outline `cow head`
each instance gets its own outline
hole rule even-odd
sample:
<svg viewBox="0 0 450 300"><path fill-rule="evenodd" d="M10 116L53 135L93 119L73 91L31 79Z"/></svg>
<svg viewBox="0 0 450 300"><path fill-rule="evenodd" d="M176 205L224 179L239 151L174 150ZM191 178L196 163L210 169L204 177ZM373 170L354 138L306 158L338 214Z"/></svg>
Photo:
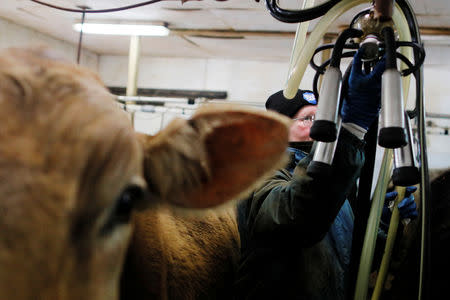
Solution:
<svg viewBox="0 0 450 300"><path fill-rule="evenodd" d="M0 53L0 193L0 299L116 299L118 294L118 282L132 226L128 223L133 209L146 207L148 203L168 201L180 206L200 208L214 206L236 197L249 188L261 177L280 165L287 142L287 120L277 115L225 106L201 109L191 120L176 120L154 138L133 132L128 116L115 103L97 76L88 70L63 61L45 49L9 49Z"/></svg>

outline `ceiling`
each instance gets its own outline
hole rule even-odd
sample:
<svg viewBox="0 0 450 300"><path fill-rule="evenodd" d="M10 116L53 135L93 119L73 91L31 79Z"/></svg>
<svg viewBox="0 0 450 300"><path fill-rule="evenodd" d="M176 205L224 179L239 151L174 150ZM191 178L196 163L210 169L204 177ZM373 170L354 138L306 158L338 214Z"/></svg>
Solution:
<svg viewBox="0 0 450 300"><path fill-rule="evenodd" d="M288 24L278 21L271 16L265 6L265 0L258 2L254 0L202 1L189 1L182 4L180 0L168 0L120 12L100 14L91 13L86 15L86 22L101 20L128 22L166 22L172 31L168 37L142 37L141 42L141 53L148 56L210 58L234 58L264 60L284 60L289 58L297 24ZM79 34L72 29L72 24L81 20L81 14L53 9L27 0L2 0L0 7L0 17L50 35L54 37L74 44L78 44ZM410 0L421 28L438 28L447 35L450 31L450 0ZM130 37L91 35L84 34L83 39L83 47L99 54L112 55L128 55ZM86 6L96 10L131 5L145 0L41 0L54 5L70 8ZM368 6L363 5L354 8L339 18L329 31L336 32L349 23L355 13ZM284 0L279 3L284 8L299 8L304 0ZM450 45L450 36L443 36L433 41ZM311 22L310 29L314 26L318 19ZM325 2L316 0L315 4Z"/></svg>

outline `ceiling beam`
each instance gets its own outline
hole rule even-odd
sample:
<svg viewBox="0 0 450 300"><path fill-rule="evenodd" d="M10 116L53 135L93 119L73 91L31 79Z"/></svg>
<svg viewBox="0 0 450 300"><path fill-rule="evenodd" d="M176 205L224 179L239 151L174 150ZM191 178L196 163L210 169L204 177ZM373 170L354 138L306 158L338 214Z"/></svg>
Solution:
<svg viewBox="0 0 450 300"><path fill-rule="evenodd" d="M262 31L240 30L207 29L194 29L174 28L170 28L170 35L174 35L194 37L213 38L219 38L242 39L246 37L276 37L295 38L295 32L291 31ZM450 28L425 27L421 27L419 32L423 35L431 35L450 36ZM339 34L330 32L325 35L325 38L330 39L336 38ZM348 27L346 26L339 26L340 31Z"/></svg>
<svg viewBox="0 0 450 300"><path fill-rule="evenodd" d="M239 30L241 31L233 30L211 29L194 29L172 28L169 27L170 31L170 35L175 35L195 37L223 38L231 38L235 39L247 37L278 37L295 38L295 32L281 31L261 31ZM337 37L338 36L334 33L328 33L327 36Z"/></svg>
<svg viewBox="0 0 450 300"><path fill-rule="evenodd" d="M423 35L446 36L450 36L450 27L419 27L420 34ZM349 26L339 26L339 30L341 31L347 28Z"/></svg>
<svg viewBox="0 0 450 300"><path fill-rule="evenodd" d="M421 34L424 35L437 35L450 36L450 28L444 28L438 27L440 28L432 27L422 27L420 28L419 29Z"/></svg>

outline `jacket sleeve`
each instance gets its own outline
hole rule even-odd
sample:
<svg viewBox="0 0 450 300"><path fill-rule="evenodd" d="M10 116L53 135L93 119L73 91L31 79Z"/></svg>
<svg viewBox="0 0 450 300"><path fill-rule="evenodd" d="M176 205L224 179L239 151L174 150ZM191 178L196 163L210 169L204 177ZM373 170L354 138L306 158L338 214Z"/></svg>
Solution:
<svg viewBox="0 0 450 300"><path fill-rule="evenodd" d="M306 168L313 155L313 151L296 166L293 176L285 170L279 170L272 178L268 180L258 189L254 191L246 224L252 239L257 242L276 242L276 240L286 240L304 247L309 247L321 240L328 231L347 196L359 175L364 159L363 147L365 143L342 127L332 166L332 176L327 179L313 179L306 175Z"/></svg>

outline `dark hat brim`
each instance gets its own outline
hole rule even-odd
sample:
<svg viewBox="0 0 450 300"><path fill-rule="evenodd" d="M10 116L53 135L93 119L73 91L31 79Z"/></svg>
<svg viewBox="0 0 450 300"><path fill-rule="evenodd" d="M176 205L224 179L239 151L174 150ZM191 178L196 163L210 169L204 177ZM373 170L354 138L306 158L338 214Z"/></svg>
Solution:
<svg viewBox="0 0 450 300"><path fill-rule="evenodd" d="M272 110L282 114L291 118L303 107L309 105L316 105L317 102L312 91L299 89L293 99L288 99L284 97L282 90L275 93L268 98L265 105L267 110Z"/></svg>

